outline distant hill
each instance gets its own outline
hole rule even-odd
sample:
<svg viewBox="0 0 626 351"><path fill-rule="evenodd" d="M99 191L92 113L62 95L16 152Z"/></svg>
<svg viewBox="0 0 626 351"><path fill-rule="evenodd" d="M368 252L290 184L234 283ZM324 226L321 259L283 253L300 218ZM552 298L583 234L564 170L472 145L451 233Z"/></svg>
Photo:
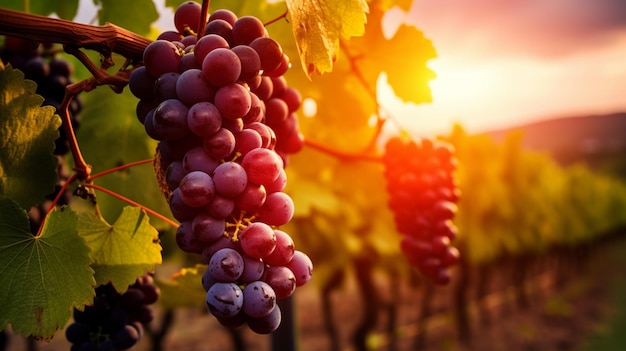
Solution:
<svg viewBox="0 0 626 351"><path fill-rule="evenodd" d="M515 131L521 131L524 136L522 144L525 149L547 152L558 162L564 165L580 162L584 162L594 169L614 173L626 178L626 111L612 114L560 118L536 122L505 129L490 131L484 133L492 136L496 140L502 140L506 134Z"/></svg>

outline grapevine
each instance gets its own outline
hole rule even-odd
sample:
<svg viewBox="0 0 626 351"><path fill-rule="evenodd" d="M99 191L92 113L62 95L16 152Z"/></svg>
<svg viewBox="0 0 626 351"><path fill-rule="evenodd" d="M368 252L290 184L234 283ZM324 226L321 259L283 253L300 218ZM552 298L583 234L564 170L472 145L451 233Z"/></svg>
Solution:
<svg viewBox="0 0 626 351"><path fill-rule="evenodd" d="M312 262L304 252L297 250L291 236L281 229L294 216L294 202L285 190L290 155L308 146L344 159L387 162L373 151L386 120L378 116L375 134L364 153L354 154L344 153L305 137L300 132L296 113L302 102L301 94L288 84L284 76L291 64L279 43L270 37L265 27L292 14L287 10L279 17L264 23L254 16L237 16L225 8L208 13L208 0L201 5L185 1L174 14L174 30L163 32L154 42L112 24L99 27L1 9L0 34L11 33L17 28L26 29L18 35L25 43L32 40L62 44L65 52L76 57L94 77L78 82L70 81L70 70L50 61L50 70L57 81L39 84L38 94L46 95L44 89L55 84L64 88L55 92L53 103L62 119L61 134L55 153L64 154L71 151L74 163L73 174L59 173L59 193L51 194L52 204L38 215L41 219L38 234L45 228L45 221L68 202L61 197L71 183L78 182L75 194L93 202L96 218L102 220L93 191L97 190L114 196L176 227L176 242L183 251L200 255L202 261L207 267L199 284L206 290L205 305L222 325L231 327L247 324L253 331L264 334L273 332L280 324L281 313L276 301L290 297L296 288L308 282L312 273ZM98 177L148 162L140 161L91 175L91 167L83 158L75 136L81 104L78 95L104 85L119 93L127 86L138 100L136 113L148 136L159 142L153 162L157 181L178 224L132 200L94 183ZM124 293L124 286L98 281L95 301L76 305L90 310L100 297ZM114 337L115 331L109 330L106 341L101 337L67 335L76 345L88 341L107 346ZM122 54L127 60L113 75L105 71L113 66L112 53ZM17 64L5 51L2 59L27 72L26 78L36 79L39 73ZM100 66L95 65L80 48L96 50L102 55ZM356 58L349 56L352 71L365 86L366 80L359 72ZM45 65L31 66L45 73ZM375 98L375 90L368 86L368 93ZM133 326L137 335L142 331Z"/></svg>
<svg viewBox="0 0 626 351"><path fill-rule="evenodd" d="M465 301L473 290L483 304L492 264L510 265L519 302L526 303L526 283L538 253L572 254L581 263L595 235L624 224L624 186L576 169L563 171L547 158L523 153L519 137L505 140L505 149L455 129L451 137L415 139L388 110L378 83L386 83L404 103L428 103L433 97L427 83L436 76L426 63L438 55L433 45L414 24L407 2L356 0L228 2L232 9L210 9L209 1L166 1L165 7L174 7L171 30L155 34L156 1L98 4L98 26L59 19L76 17L77 2L7 2L3 7L24 8L24 13L0 8L0 268L0 350L5 348L12 333L46 341L62 330L71 350L125 350L135 346L146 330L154 346L162 346L176 308L201 306L211 316L208 322L226 327L237 345L243 345L242 333L270 334L273 350L295 349L292 306L294 292L312 279L313 260L331 349L339 351L345 332L334 330L333 292L346 288L359 297L361 323L351 323L353 349L398 348L396 339L416 336L415 350L423 345L435 285L425 284L417 327L397 325L404 284L413 284L416 272L438 285L455 284L442 292L453 293L459 341L468 340L470 319ZM172 243L177 258L196 264L163 278L154 270L171 256L160 245ZM167 311L157 333L149 326L156 301ZM408 14L389 30L389 19L404 12ZM477 289L469 289L474 271L479 279ZM304 70L291 70L297 56ZM457 182L457 157L464 167Z"/></svg>

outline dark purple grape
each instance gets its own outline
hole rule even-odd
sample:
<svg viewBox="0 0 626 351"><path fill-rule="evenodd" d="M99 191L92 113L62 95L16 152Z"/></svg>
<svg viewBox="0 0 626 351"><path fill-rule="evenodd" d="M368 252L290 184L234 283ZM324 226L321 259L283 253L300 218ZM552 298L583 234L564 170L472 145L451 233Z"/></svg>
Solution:
<svg viewBox="0 0 626 351"><path fill-rule="evenodd" d="M174 14L174 24L179 33L184 33L188 31L196 32L198 30L200 22L202 8L200 4L194 1L186 1L178 6Z"/></svg>
<svg viewBox="0 0 626 351"><path fill-rule="evenodd" d="M212 174L212 173L219 164L218 160L213 158L208 154L203 146L197 146L193 147L186 152L183 158L182 162L183 172L188 173L194 171L201 171L208 174Z"/></svg>
<svg viewBox="0 0 626 351"><path fill-rule="evenodd" d="M232 51L230 49L218 47L209 52L204 59L202 63L202 70L207 81L213 85L219 87L225 86L236 82L241 73L241 62L236 54Z"/></svg>
<svg viewBox="0 0 626 351"><path fill-rule="evenodd" d="M201 70L193 68L183 72L176 82L175 90L178 97L186 106L192 107L192 105L199 103L209 103L208 101L214 100L215 88L209 84Z"/></svg>
<svg viewBox="0 0 626 351"><path fill-rule="evenodd" d="M180 182L179 188L181 200L187 205L191 207L201 207L209 204L215 192L215 186L212 178L207 173L200 171L193 171L186 174Z"/></svg>
<svg viewBox="0 0 626 351"><path fill-rule="evenodd" d="M272 71L278 68L282 61L283 53L282 47L274 39L267 37L259 37L250 42L249 46L255 50L258 54L260 59L261 67L262 71Z"/></svg>
<svg viewBox="0 0 626 351"><path fill-rule="evenodd" d="M216 91L214 104L218 109L224 119L232 120L244 117L249 111L251 107L251 99L250 92L240 84L234 83L224 86L223 86Z"/></svg>
<svg viewBox="0 0 626 351"><path fill-rule="evenodd" d="M278 300L284 299L292 295L296 288L296 279L294 273L288 268L284 266L269 266L264 272L262 280L272 287Z"/></svg>
<svg viewBox="0 0 626 351"><path fill-rule="evenodd" d="M280 309L278 305L276 305L270 314L266 316L259 318L247 317L246 322L249 328L256 333L261 334L267 334L271 333L277 329L280 324L281 320L281 313Z"/></svg>
<svg viewBox="0 0 626 351"><path fill-rule="evenodd" d="M178 72L179 70L180 56L179 49L171 42L164 40L156 40L148 45L144 51L143 56L143 61L147 71L153 78L159 78L162 74L170 72Z"/></svg>
<svg viewBox="0 0 626 351"><path fill-rule="evenodd" d="M237 21L237 17L235 13L230 10L226 9L219 9L210 14L208 22L210 22L209 23L215 20L220 19L225 21L231 25L232 26Z"/></svg>
<svg viewBox="0 0 626 351"><path fill-rule="evenodd" d="M232 132L225 128L220 128L219 130L210 136L204 139L203 144L204 149L208 155L212 158L216 160L220 160L225 158L230 155L234 151L235 147L235 138Z"/></svg>
<svg viewBox="0 0 626 351"><path fill-rule="evenodd" d="M187 124L187 118L188 108L180 101L176 99L168 99L159 104L154 113L154 128L157 134L161 136L165 139L181 139L190 133Z"/></svg>
<svg viewBox="0 0 626 351"><path fill-rule="evenodd" d="M216 192L224 197L234 198L240 195L245 189L248 182L246 172L240 164L233 162L224 162L215 169L213 177Z"/></svg>
<svg viewBox="0 0 626 351"><path fill-rule="evenodd" d="M255 318L259 318L264 317L270 314L276 306L276 296L274 290L266 283L262 281L255 281L250 283L243 289L244 299L242 307L243 311L249 316Z"/></svg>
<svg viewBox="0 0 626 351"><path fill-rule="evenodd" d="M195 63L201 68L203 64L204 60L209 53L218 48L229 49L230 47L228 42L222 37L218 35L214 34L208 34L199 39L196 43L194 47Z"/></svg>
<svg viewBox="0 0 626 351"><path fill-rule="evenodd" d="M293 258L295 250L295 245L292 238L285 232L281 230L276 229L274 230L276 237L276 248L270 255L265 258L266 263L272 266L283 266L289 262Z"/></svg>
<svg viewBox="0 0 626 351"><path fill-rule="evenodd" d="M258 75L261 69L261 60L256 50L249 46L245 45L239 45L232 48L232 51L239 57L241 64L242 69L240 75L238 79L240 81L245 81L254 77Z"/></svg>
<svg viewBox="0 0 626 351"><path fill-rule="evenodd" d="M244 268L244 261L241 255L236 250L229 248L224 248L215 252L209 261L208 268L213 279L218 282L231 283L236 282L243 272Z"/></svg>
<svg viewBox="0 0 626 351"><path fill-rule="evenodd" d="M236 198L236 206L242 211L253 213L263 205L265 201L267 194L264 186L249 182L248 182L246 187L242 193Z"/></svg>
<svg viewBox="0 0 626 351"><path fill-rule="evenodd" d="M242 307L244 297L240 287L233 283L223 283L217 282L211 286L207 292L206 297L206 304L209 311L215 316L219 318L231 318L238 314Z"/></svg>
<svg viewBox="0 0 626 351"><path fill-rule="evenodd" d="M191 132L200 137L206 138L211 136L219 130L222 124L222 116L216 106L206 100L202 102L199 102L190 107L187 113L187 123Z"/></svg>
<svg viewBox="0 0 626 351"><path fill-rule="evenodd" d="M293 216L294 212L294 205L293 201L289 195L283 192L276 192L274 193L268 194L264 203L257 211L257 216L259 220L261 220L270 225L279 226L283 225L289 222Z"/></svg>
<svg viewBox="0 0 626 351"><path fill-rule="evenodd" d="M113 341L116 347L120 349L127 349L135 345L139 340L139 334L135 328L129 325L123 326L123 328L116 332Z"/></svg>
<svg viewBox="0 0 626 351"><path fill-rule="evenodd" d="M214 19L209 21L205 27L205 35L213 34L218 35L225 39L230 45L233 40L232 29L232 25L225 20L217 18L219 19Z"/></svg>
<svg viewBox="0 0 626 351"><path fill-rule="evenodd" d="M225 222L224 218L216 218L208 214L203 213L195 217L192 222L192 228L195 237L202 241L206 243L210 243L214 242L223 236L225 231Z"/></svg>
<svg viewBox="0 0 626 351"><path fill-rule="evenodd" d="M172 192L170 196L169 203L170 210L175 219L180 222L192 220L197 214L201 212L201 207L193 207L188 205L182 201L180 194L180 189L176 187Z"/></svg>
<svg viewBox="0 0 626 351"><path fill-rule="evenodd" d="M270 255L274 250L276 246L276 235L273 229L268 225L262 222L254 222L239 233L239 239L243 252L248 256L255 258L259 258L263 259Z"/></svg>
<svg viewBox="0 0 626 351"><path fill-rule="evenodd" d="M307 255L300 251L296 250L292 259L289 263L284 266L288 268L293 272L296 279L296 285L299 286L303 285L309 281L312 275L313 267L312 263L310 259Z"/></svg>
<svg viewBox="0 0 626 351"><path fill-rule="evenodd" d="M179 72L168 72L161 75L154 83L155 87L156 98L161 101L169 99L177 99L178 97L176 89L177 81L180 76Z"/></svg>
<svg viewBox="0 0 626 351"><path fill-rule="evenodd" d="M232 31L233 35L233 43L236 45L247 45L251 43L254 39L265 36L266 32L265 28L262 22L257 18L253 16L243 16L238 18L233 25Z"/></svg>
<svg viewBox="0 0 626 351"><path fill-rule="evenodd" d="M261 148L262 144L262 139L259 133L252 129L246 128L240 132L235 135L235 151L243 156L254 149Z"/></svg>

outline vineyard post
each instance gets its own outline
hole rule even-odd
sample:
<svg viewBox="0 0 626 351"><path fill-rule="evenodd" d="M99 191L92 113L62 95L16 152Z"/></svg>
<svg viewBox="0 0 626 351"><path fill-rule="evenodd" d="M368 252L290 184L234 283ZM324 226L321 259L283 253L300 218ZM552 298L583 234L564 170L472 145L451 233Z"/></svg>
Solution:
<svg viewBox="0 0 626 351"><path fill-rule="evenodd" d="M286 299L277 301L278 306L281 310L282 316L281 326L271 335L271 345L273 351L294 351L298 350L296 339L296 323L294 309L294 294Z"/></svg>

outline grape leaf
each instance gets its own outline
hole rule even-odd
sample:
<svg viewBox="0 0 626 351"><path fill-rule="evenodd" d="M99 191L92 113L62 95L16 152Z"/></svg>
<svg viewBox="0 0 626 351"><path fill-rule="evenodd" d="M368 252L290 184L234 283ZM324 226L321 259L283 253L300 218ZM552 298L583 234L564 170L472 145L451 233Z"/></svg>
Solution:
<svg viewBox="0 0 626 351"><path fill-rule="evenodd" d="M68 0L46 1L29 1L27 2L23 0L6 0L2 2L2 7L18 11L20 11L47 16L54 13L60 18L71 20L77 15L79 0ZM25 5L26 3L30 4L28 8Z"/></svg>
<svg viewBox="0 0 626 351"><path fill-rule="evenodd" d="M431 41L425 37L421 31L414 26L402 23L393 37L388 40L383 34L382 19L385 13L384 9L379 6L371 6L371 10L366 27L364 36L353 38L345 44L351 57L357 58L356 63L365 80L370 87L375 87L381 71L387 73L388 81L397 96L406 102L421 103L432 101L430 89L428 83L435 78L435 73L425 64L430 60L436 57L436 52Z"/></svg>
<svg viewBox="0 0 626 351"><path fill-rule="evenodd" d="M116 25L124 28L141 35L145 35L149 33L151 24L158 19L159 15L153 0L116 1L118 0L98 0L94 1L101 6L98 15L100 25L110 22Z"/></svg>
<svg viewBox="0 0 626 351"><path fill-rule="evenodd" d="M78 135L79 141L83 155L93 166L93 174L121 165L154 157L156 142L148 137L143 126L138 120L135 114L135 107L138 101L127 89L120 95L105 87L101 87L81 96L85 107L81 112L82 120ZM158 187L152 164L146 164L141 166L134 167L98 178L98 184L110 190L123 195L162 214L171 214L166 200ZM106 220L111 221L119 217L126 204L113 197L98 193L98 206ZM164 221L156 221L152 224L160 229L167 227Z"/></svg>
<svg viewBox="0 0 626 351"><path fill-rule="evenodd" d="M81 214L78 223L78 229L80 236L84 238L91 251L93 262L92 266L95 271L95 278L98 285L111 282L119 292L125 291L129 285L133 284L138 277L162 262L161 251L157 230L150 226L148 217L143 210L137 207L126 206L115 223L111 225L91 212Z"/></svg>
<svg viewBox="0 0 626 351"><path fill-rule="evenodd" d="M302 66L308 77L314 72L321 74L332 71L339 47L339 40L361 35L364 33L368 6L366 0L348 0L344 1L324 0L317 1L297 0L286 0L291 19L293 34L298 46Z"/></svg>
<svg viewBox="0 0 626 351"><path fill-rule="evenodd" d="M155 281L161 291L161 296L159 303L165 308L192 307L204 307L206 294L202 287L202 276L207 267L206 265L196 265L195 267L183 268L169 279L156 279Z"/></svg>
<svg viewBox="0 0 626 351"><path fill-rule="evenodd" d="M52 192L57 179L56 169L58 160L52 153L54 149L54 142L59 136L58 129L61 123L53 107L49 106L40 107L45 99L35 93L36 85L31 80L25 80L22 72L11 68L0 66L0 196L4 196L15 200L25 209L42 202L44 196Z"/></svg>
<svg viewBox="0 0 626 351"><path fill-rule="evenodd" d="M68 208L52 211L46 220L41 235L36 237L31 234L27 213L10 199L4 198L0 200L0 330L11 324L14 331L23 335L46 339L51 338L57 329L62 328L70 318L72 307L80 307L92 301L94 294L94 284L93 271L90 267L89 249L78 235L76 228L77 214Z"/></svg>

